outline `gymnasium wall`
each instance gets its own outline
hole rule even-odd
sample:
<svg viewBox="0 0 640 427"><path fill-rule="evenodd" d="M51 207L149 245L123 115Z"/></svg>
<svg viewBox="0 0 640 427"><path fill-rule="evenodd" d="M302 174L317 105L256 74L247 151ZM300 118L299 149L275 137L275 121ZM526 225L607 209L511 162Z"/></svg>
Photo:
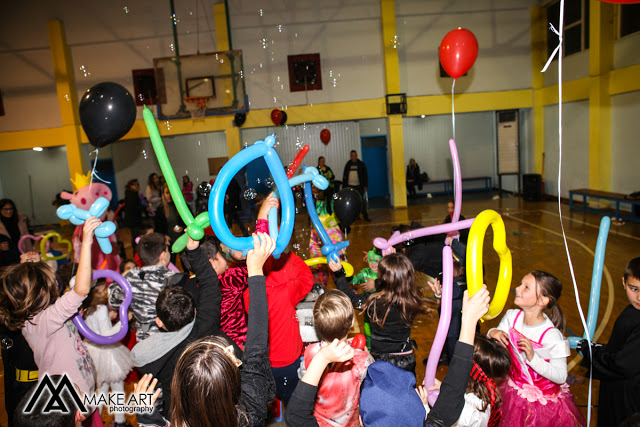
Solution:
<svg viewBox="0 0 640 427"><path fill-rule="evenodd" d="M568 198L570 189L589 188L589 101L563 103L563 136L561 186L561 196ZM558 140L558 104L544 107L544 135L545 139L544 152L544 172L543 177L545 194L558 195L558 163L559 159Z"/></svg>
<svg viewBox="0 0 640 427"><path fill-rule="evenodd" d="M637 140L640 133L640 124L638 111L640 103L640 91L636 91L613 96L611 100L611 185L612 191L628 194L632 192L640 191L640 181L638 177L638 163L640 159L640 145Z"/></svg>
<svg viewBox="0 0 640 427"><path fill-rule="evenodd" d="M194 134L174 136L166 136L162 138L175 175L182 186L182 175L188 175L196 188L203 181L208 182L211 177L209 173L208 158L221 157L227 157L227 148L223 131L210 133ZM157 159L149 139L139 139L116 142L112 146L112 156L120 198L124 197L124 187L130 179L137 178L140 182L141 192L145 189L148 175L155 172L162 175Z"/></svg>
<svg viewBox="0 0 640 427"><path fill-rule="evenodd" d="M451 92L451 78L440 78L438 50L441 41L445 34L455 28L460 27L466 28L473 32L478 41L479 49L478 57L468 76L459 78L456 84L456 93L498 91L531 88L531 73L530 8L535 2L524 0L505 1L501 0L491 2L468 0L454 2L445 0L432 1L412 0L396 0L396 23L399 39L398 52L400 68L401 89L411 96L422 95L447 94Z"/></svg>
<svg viewBox="0 0 640 427"><path fill-rule="evenodd" d="M67 160L66 147L50 147L38 152L31 150L0 151L0 197L12 199L20 212L28 216L32 225L36 224L57 223L56 207L52 205L55 195L65 189L72 191Z"/></svg>
<svg viewBox="0 0 640 427"><path fill-rule="evenodd" d="M276 134L276 144L275 148L284 166L288 165L295 157L302 146L309 145L310 149L301 165L316 166L318 157L324 156L327 165L332 169L338 180L342 180L342 174L345 163L349 160L349 154L351 150L356 150L360 156L361 152L360 141L360 129L358 123L353 121L307 124L291 126L247 129L242 129L241 134L243 144L251 145L257 140L261 140L271 134ZM330 142L326 145L321 142L319 136L321 130L327 128L331 134Z"/></svg>

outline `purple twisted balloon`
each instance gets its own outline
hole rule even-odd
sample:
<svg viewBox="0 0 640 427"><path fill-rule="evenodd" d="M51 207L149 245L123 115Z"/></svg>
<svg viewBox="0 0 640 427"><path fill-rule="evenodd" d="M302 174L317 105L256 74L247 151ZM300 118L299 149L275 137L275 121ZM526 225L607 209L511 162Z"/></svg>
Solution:
<svg viewBox="0 0 640 427"><path fill-rule="evenodd" d="M71 319L81 334L89 340L97 344L107 345L118 342L124 338L128 330L128 309L132 301L132 290L130 285L126 279L118 273L111 270L96 270L92 272L92 280L103 278L109 278L116 282L124 290L125 298L118 310L121 324L120 330L116 333L110 336L103 336L96 333L87 326L79 312L77 313Z"/></svg>

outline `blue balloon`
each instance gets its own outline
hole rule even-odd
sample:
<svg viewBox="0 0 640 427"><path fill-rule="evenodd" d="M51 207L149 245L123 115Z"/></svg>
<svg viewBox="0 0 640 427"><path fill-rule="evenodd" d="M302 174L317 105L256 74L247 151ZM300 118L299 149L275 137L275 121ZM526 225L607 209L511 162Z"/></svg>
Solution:
<svg viewBox="0 0 640 427"><path fill-rule="evenodd" d="M283 252L289 243L293 231L295 212L294 198L284 169L277 153L273 148L275 141L275 135L270 135L263 141L257 141L251 146L244 149L231 158L220 171L214 184L209 201L208 211L212 228L222 243L235 250L245 251L253 248L253 239L249 237L237 238L231 233L224 220L224 201L226 190L230 182L240 169L259 157L263 157L277 187L283 190L281 198L282 217L280 229L276 239L276 248L272 255L277 256Z"/></svg>
<svg viewBox="0 0 640 427"><path fill-rule="evenodd" d="M310 184L306 181L304 188L305 200L310 218L323 243L323 246L321 250L322 254L326 256L330 260L338 261L339 257L339 251L349 246L349 241L339 242L335 244L332 242L325 229L316 212Z"/></svg>
<svg viewBox="0 0 640 427"><path fill-rule="evenodd" d="M94 233L97 241L103 253L108 254L112 253L112 245L108 237L114 233L116 229L116 224L110 221L106 221L101 224L95 229Z"/></svg>
<svg viewBox="0 0 640 427"><path fill-rule="evenodd" d="M99 197L92 205L88 211L77 207L72 204L64 205L58 208L56 212L57 216L64 220L68 219L73 225L83 225L88 218L92 216L99 217L103 215L109 205L109 201L103 197ZM116 229L116 224L110 221L106 221L97 227L94 233L97 241L103 253L108 254L112 252L112 245L108 238Z"/></svg>
<svg viewBox="0 0 640 427"><path fill-rule="evenodd" d="M570 347L576 349L578 342L582 339L588 339L590 342L594 337L599 308L601 285L606 246L611 220L606 215L601 221L596 247L594 261L591 286L590 299L587 320L587 329L582 338L578 337L568 337Z"/></svg>
<svg viewBox="0 0 640 427"><path fill-rule="evenodd" d="M325 190L329 184L327 179L318 172L317 168L304 166L302 174L293 177L288 180L289 187L294 187L304 183L313 182L316 187L322 190ZM272 208L269 212L268 216L269 224L269 235L275 239L278 235L277 214L277 208ZM273 193L274 197L279 198L279 192L277 188Z"/></svg>

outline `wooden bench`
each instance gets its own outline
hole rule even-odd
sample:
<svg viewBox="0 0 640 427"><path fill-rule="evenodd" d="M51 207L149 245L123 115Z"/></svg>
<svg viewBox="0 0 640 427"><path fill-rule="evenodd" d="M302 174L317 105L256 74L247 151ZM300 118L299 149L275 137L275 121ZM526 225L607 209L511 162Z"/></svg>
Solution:
<svg viewBox="0 0 640 427"><path fill-rule="evenodd" d="M636 209L640 210L640 199L628 199L626 195L621 193L616 193L604 191L585 189L570 190L569 195L570 210L581 210L585 212L592 212L607 215L611 214L611 209L589 207L589 199L594 200L607 200L615 203L615 219L619 220L623 219L640 222L640 217L633 214ZM622 213L620 208L621 204L630 205L629 214ZM582 196L582 204L577 206L574 202L574 196Z"/></svg>
<svg viewBox="0 0 640 427"><path fill-rule="evenodd" d="M453 180L441 180L431 181L422 184L424 189L418 190L416 189L418 194L423 194L428 193L437 195L444 194L453 194L454 187ZM468 178L462 178L462 192L487 191L492 191L492 177L470 177ZM479 183L483 186L477 187L477 186L465 188L465 183ZM433 190L426 187L434 187L436 186L441 186L440 189Z"/></svg>

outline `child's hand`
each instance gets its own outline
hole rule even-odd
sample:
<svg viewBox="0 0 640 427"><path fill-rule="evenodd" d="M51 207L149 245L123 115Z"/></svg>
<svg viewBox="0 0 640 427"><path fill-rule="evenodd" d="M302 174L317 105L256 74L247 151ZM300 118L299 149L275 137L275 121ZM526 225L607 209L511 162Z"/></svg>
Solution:
<svg viewBox="0 0 640 427"><path fill-rule="evenodd" d="M333 272L336 272L342 269L342 264L340 259L337 260L339 261L332 260L334 259L329 259L329 263L328 264L330 268Z"/></svg>
<svg viewBox="0 0 640 427"><path fill-rule="evenodd" d="M364 292L370 292L370 291L375 289L375 281L371 279L370 279L365 282L359 285L359 289L363 291Z"/></svg>
<svg viewBox="0 0 640 427"><path fill-rule="evenodd" d="M534 353L532 345L530 340L525 337L522 337L518 339L518 346L521 351L524 351L528 361L531 361L534 355Z"/></svg>
<svg viewBox="0 0 640 427"><path fill-rule="evenodd" d="M440 390L441 386L441 381L436 378L434 378L434 385L427 390L429 391Z"/></svg>
<svg viewBox="0 0 640 427"><path fill-rule="evenodd" d="M41 261L41 254L37 252L33 251L30 251L20 255L20 263L31 262L37 262Z"/></svg>
<svg viewBox="0 0 640 427"><path fill-rule="evenodd" d="M273 196L273 192L271 192L263 202L261 206L258 214L257 219L264 219L264 220L268 219L268 214L271 209L275 207L276 209L279 207L280 203L279 199Z"/></svg>
<svg viewBox="0 0 640 427"><path fill-rule="evenodd" d="M464 292L463 301L462 322L469 321L476 323L479 320L488 312L490 301L490 295L485 284L470 298L467 291Z"/></svg>
<svg viewBox="0 0 640 427"><path fill-rule="evenodd" d="M198 248L199 246L199 241L194 240L187 234L188 235L188 239L186 247L187 250L194 250Z"/></svg>
<svg viewBox="0 0 640 427"><path fill-rule="evenodd" d="M429 286L433 292L436 297L441 297L442 293L442 286L439 280L440 279L435 278L433 282L429 281L427 282Z"/></svg>
<svg viewBox="0 0 640 427"><path fill-rule="evenodd" d="M95 230L98 226L103 223L97 218L92 216L88 218L85 222L83 229L83 244L91 244L93 241L93 234Z"/></svg>
<svg viewBox="0 0 640 427"><path fill-rule="evenodd" d="M327 346L322 348L315 357L321 356L327 363L338 362L344 362L352 359L355 355L355 351L347 341L339 341L338 339L334 339L332 343Z"/></svg>
<svg viewBox="0 0 640 427"><path fill-rule="evenodd" d="M265 233L260 232L252 235L254 242L254 249L249 250L247 253L247 264L248 276L256 276L263 275L262 267L266 261L275 249L276 244L275 240Z"/></svg>
<svg viewBox="0 0 640 427"><path fill-rule="evenodd" d="M501 343L505 348L509 348L509 337L507 333L498 329L494 329L490 331L489 331L488 335L489 337L494 339Z"/></svg>
<svg viewBox="0 0 640 427"><path fill-rule="evenodd" d="M135 384L133 392L136 394L144 394L153 393L151 401L151 405L154 405L158 397L161 392L161 388L154 390L157 384L158 380L154 378L151 374L145 374L140 380L139 382Z"/></svg>
<svg viewBox="0 0 640 427"><path fill-rule="evenodd" d="M415 389L423 404L424 405L428 404L428 393L424 386L420 385Z"/></svg>

